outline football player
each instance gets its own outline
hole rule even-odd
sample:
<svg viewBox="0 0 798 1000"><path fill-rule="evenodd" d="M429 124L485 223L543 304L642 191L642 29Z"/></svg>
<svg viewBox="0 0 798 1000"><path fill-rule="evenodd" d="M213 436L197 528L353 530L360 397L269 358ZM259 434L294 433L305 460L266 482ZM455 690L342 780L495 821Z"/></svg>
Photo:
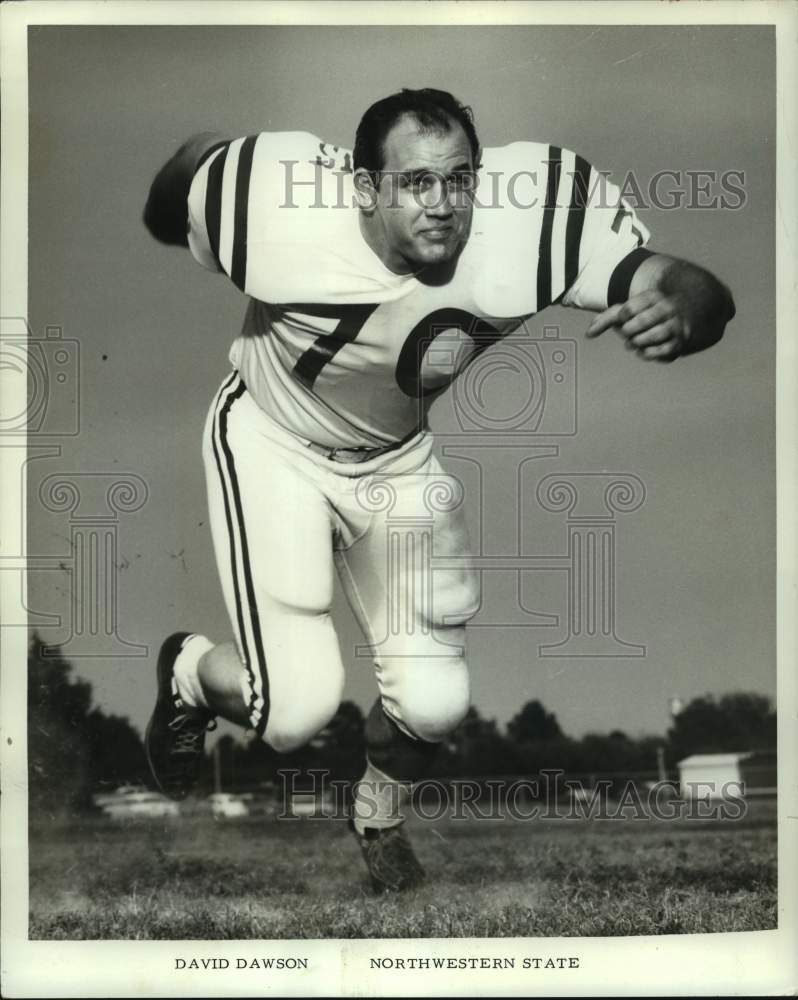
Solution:
<svg viewBox="0 0 798 1000"><path fill-rule="evenodd" d="M196 778L207 730L218 716L251 728L276 751L292 750L312 738L334 715L341 698L344 671L330 609L336 569L372 650L379 695L366 721L367 770L356 792L351 822L377 891L408 889L424 877L401 823L410 783L425 776L437 746L462 720L470 703L463 630L480 603L456 483L437 463L426 421L428 406L480 353L554 302L597 312L587 336L613 331L645 361L668 362L716 343L734 312L730 292L705 269L646 249L649 234L613 185L583 158L565 148L525 141L482 151L470 110L445 91L404 90L374 104L362 117L351 153L303 132L267 133L231 140L209 133L193 137L166 163L153 182L143 219L155 239L189 249L200 264L231 279L248 300L243 329L229 353L232 368L212 402L205 427L204 456L213 543L235 642L217 644L200 633L176 633L159 652L157 701L145 741L157 785L173 797L187 794ZM416 530L419 513L428 517L440 568L431 569L428 534ZM451 352L429 350L442 333L456 337Z"/></svg>

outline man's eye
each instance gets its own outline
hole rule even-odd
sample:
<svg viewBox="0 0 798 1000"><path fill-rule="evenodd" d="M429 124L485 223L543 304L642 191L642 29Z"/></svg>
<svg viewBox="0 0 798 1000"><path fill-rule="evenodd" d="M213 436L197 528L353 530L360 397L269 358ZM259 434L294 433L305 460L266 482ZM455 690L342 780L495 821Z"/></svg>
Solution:
<svg viewBox="0 0 798 1000"><path fill-rule="evenodd" d="M474 187L476 174L465 171L450 175L445 178L434 173L410 174L401 175L400 182L403 187L409 189L416 194L425 194L433 190L438 182L445 190L468 191Z"/></svg>
<svg viewBox="0 0 798 1000"><path fill-rule="evenodd" d="M432 189L434 186L436 179L435 175L431 174L423 174L419 175L415 175L412 179L412 184L413 190L419 193L425 193Z"/></svg>
<svg viewBox="0 0 798 1000"><path fill-rule="evenodd" d="M470 190L474 187L476 174L469 172L462 172L452 175L449 179L449 184L453 187L459 190Z"/></svg>

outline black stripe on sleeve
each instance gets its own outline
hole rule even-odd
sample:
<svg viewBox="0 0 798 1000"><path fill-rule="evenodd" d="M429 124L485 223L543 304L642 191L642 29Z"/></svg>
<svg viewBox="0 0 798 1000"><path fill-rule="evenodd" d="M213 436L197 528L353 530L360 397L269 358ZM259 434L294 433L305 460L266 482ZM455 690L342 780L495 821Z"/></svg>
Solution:
<svg viewBox="0 0 798 1000"><path fill-rule="evenodd" d="M581 239L589 195L589 181L591 169L590 164L584 159L577 155L575 159L575 167L571 200L566 230L565 288L569 289L576 279L579 271L579 256Z"/></svg>
<svg viewBox="0 0 798 1000"><path fill-rule="evenodd" d="M195 174L202 166L215 152L223 147L229 146L229 140L220 140L205 150L199 158L195 167Z"/></svg>
<svg viewBox="0 0 798 1000"><path fill-rule="evenodd" d="M607 297L609 306L625 302L629 296L631 282L636 271L642 262L649 257L654 256L652 252L642 247L638 247L625 256L616 266L609 280Z"/></svg>
<svg viewBox="0 0 798 1000"><path fill-rule="evenodd" d="M540 311L551 303L552 291L551 268L551 246L553 222L560 177L562 152L559 147L549 146L546 196L541 227L537 276L537 292L536 311Z"/></svg>
<svg viewBox="0 0 798 1000"><path fill-rule="evenodd" d="M227 155L227 149L210 164L208 171L205 204L205 222L210 248L218 265L221 267L219 256L219 246L221 222L223 174Z"/></svg>
<svg viewBox="0 0 798 1000"><path fill-rule="evenodd" d="M243 143L239 152L236 181L232 259L230 276L240 290L245 292L247 257L247 235L250 180L254 149L258 136L249 136Z"/></svg>

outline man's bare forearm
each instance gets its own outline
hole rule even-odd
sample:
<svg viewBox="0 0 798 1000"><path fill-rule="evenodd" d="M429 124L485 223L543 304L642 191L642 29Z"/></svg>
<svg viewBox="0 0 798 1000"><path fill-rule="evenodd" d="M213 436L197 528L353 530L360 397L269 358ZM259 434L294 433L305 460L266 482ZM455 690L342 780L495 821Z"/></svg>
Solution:
<svg viewBox="0 0 798 1000"><path fill-rule="evenodd" d="M143 215L144 224L155 239L170 245L187 246L188 195L194 174L203 155L213 146L226 140L221 134L205 132L192 136L159 171L152 183Z"/></svg>

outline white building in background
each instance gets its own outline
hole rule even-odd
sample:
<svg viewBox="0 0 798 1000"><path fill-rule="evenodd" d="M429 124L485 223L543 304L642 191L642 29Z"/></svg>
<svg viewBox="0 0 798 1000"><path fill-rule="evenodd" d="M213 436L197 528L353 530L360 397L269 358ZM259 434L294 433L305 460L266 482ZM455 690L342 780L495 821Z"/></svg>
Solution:
<svg viewBox="0 0 798 1000"><path fill-rule="evenodd" d="M775 795L777 782L776 773L776 751L749 751L745 752L694 754L678 762L680 790L683 797L718 798L732 796Z"/></svg>
<svg viewBox="0 0 798 1000"><path fill-rule="evenodd" d="M248 805L242 797L228 792L215 792L209 796L207 800L214 818L221 819L245 817L249 815Z"/></svg>
<svg viewBox="0 0 798 1000"><path fill-rule="evenodd" d="M181 814L178 804L158 792L149 790L142 786L121 786L111 793L94 795L94 804L102 810L104 814L115 820L124 820L138 818L152 818L177 817Z"/></svg>

